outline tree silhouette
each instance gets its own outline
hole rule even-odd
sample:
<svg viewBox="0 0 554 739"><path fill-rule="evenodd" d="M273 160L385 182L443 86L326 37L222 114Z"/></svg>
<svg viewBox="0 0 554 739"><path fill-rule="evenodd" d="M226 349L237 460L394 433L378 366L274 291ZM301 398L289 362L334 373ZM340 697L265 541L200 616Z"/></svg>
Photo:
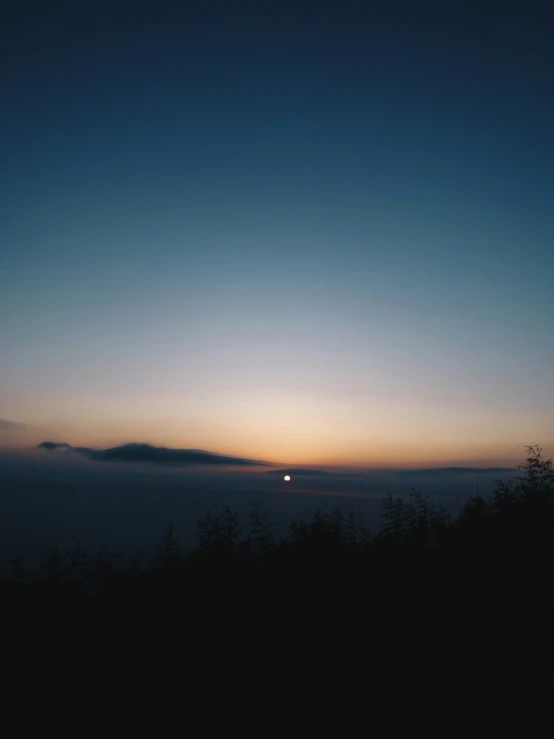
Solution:
<svg viewBox="0 0 554 739"><path fill-rule="evenodd" d="M164 533L161 540L156 549L152 564L153 569L166 571L173 570L182 564L183 560L183 556L178 539L175 533L175 529L173 525L169 524Z"/></svg>
<svg viewBox="0 0 554 739"><path fill-rule="evenodd" d="M204 518L197 521L197 536L199 543L199 552L206 555L225 555L229 556L237 553L239 538L241 533L238 521L238 513L233 511L227 504L220 509L214 518L208 510Z"/></svg>
<svg viewBox="0 0 554 739"><path fill-rule="evenodd" d="M244 547L248 557L255 558L263 557L269 553L274 548L275 544L274 535L274 525L270 520L269 515L269 511L260 500L251 502L248 517L248 523L249 531L248 536L244 543Z"/></svg>
<svg viewBox="0 0 554 739"><path fill-rule="evenodd" d="M383 501L382 522L379 537L397 545L407 545L425 548L435 545L440 538L444 535L449 525L447 511L442 507L430 502L428 496L413 490L409 500L403 500L400 496L395 498L389 493Z"/></svg>
<svg viewBox="0 0 554 739"><path fill-rule="evenodd" d="M524 473L523 477L518 479L519 484L524 498L535 500L539 498L544 501L554 502L554 472L551 459L545 460L542 456L542 448L537 445L527 447L528 457L523 464L518 466Z"/></svg>

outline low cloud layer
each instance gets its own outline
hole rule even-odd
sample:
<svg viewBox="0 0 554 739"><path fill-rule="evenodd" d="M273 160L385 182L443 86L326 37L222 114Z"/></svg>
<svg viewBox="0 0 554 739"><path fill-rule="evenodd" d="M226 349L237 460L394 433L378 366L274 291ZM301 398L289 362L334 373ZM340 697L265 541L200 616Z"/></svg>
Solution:
<svg viewBox="0 0 554 739"><path fill-rule="evenodd" d="M51 452L63 449L83 455L95 461L134 462L147 462L162 465L198 465L231 466L267 466L266 462L249 459L232 457L204 451L191 449L174 449L139 443L131 443L103 450L97 450L86 447L74 447L64 442L43 441L36 446Z"/></svg>
<svg viewBox="0 0 554 739"><path fill-rule="evenodd" d="M37 448L43 448L49 451L53 451L57 449L63 449L61 448L69 449L72 447L66 443L60 443L49 441L43 441L37 445Z"/></svg>

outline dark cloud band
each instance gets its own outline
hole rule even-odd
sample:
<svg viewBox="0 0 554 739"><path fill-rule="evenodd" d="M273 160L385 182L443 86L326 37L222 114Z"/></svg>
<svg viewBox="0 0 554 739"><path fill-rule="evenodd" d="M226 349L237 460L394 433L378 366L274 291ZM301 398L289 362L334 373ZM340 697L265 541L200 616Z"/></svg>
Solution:
<svg viewBox="0 0 554 739"><path fill-rule="evenodd" d="M103 450L97 450L85 447L74 447L66 443L44 441L36 446L51 451L65 449L76 452L96 461L133 462L146 462L164 465L200 465L243 466L267 466L266 462L242 458L237 458L199 450L189 449L174 449L138 443L131 443Z"/></svg>

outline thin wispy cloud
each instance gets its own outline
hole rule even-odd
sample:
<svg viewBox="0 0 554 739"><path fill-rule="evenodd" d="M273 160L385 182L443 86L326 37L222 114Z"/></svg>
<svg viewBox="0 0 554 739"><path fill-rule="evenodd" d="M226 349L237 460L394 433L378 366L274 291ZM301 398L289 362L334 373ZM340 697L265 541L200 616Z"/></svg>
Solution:
<svg viewBox="0 0 554 739"><path fill-rule="evenodd" d="M16 422L5 419L0 419L0 431L11 432L15 432L22 431L26 429L26 425L21 423Z"/></svg>

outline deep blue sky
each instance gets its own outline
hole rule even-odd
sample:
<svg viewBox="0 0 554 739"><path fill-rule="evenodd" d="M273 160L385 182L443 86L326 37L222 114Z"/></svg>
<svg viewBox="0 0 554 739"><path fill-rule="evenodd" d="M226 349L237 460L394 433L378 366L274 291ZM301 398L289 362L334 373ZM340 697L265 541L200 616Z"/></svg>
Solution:
<svg viewBox="0 0 554 739"><path fill-rule="evenodd" d="M7 3L0 16L2 162L0 240L0 416L57 433L60 441L101 445L139 441L293 462L372 464L519 460L524 443L554 443L554 301L552 256L554 241L554 17L548 3L318 3L316 7L275 3L131 3L18 3Z"/></svg>

